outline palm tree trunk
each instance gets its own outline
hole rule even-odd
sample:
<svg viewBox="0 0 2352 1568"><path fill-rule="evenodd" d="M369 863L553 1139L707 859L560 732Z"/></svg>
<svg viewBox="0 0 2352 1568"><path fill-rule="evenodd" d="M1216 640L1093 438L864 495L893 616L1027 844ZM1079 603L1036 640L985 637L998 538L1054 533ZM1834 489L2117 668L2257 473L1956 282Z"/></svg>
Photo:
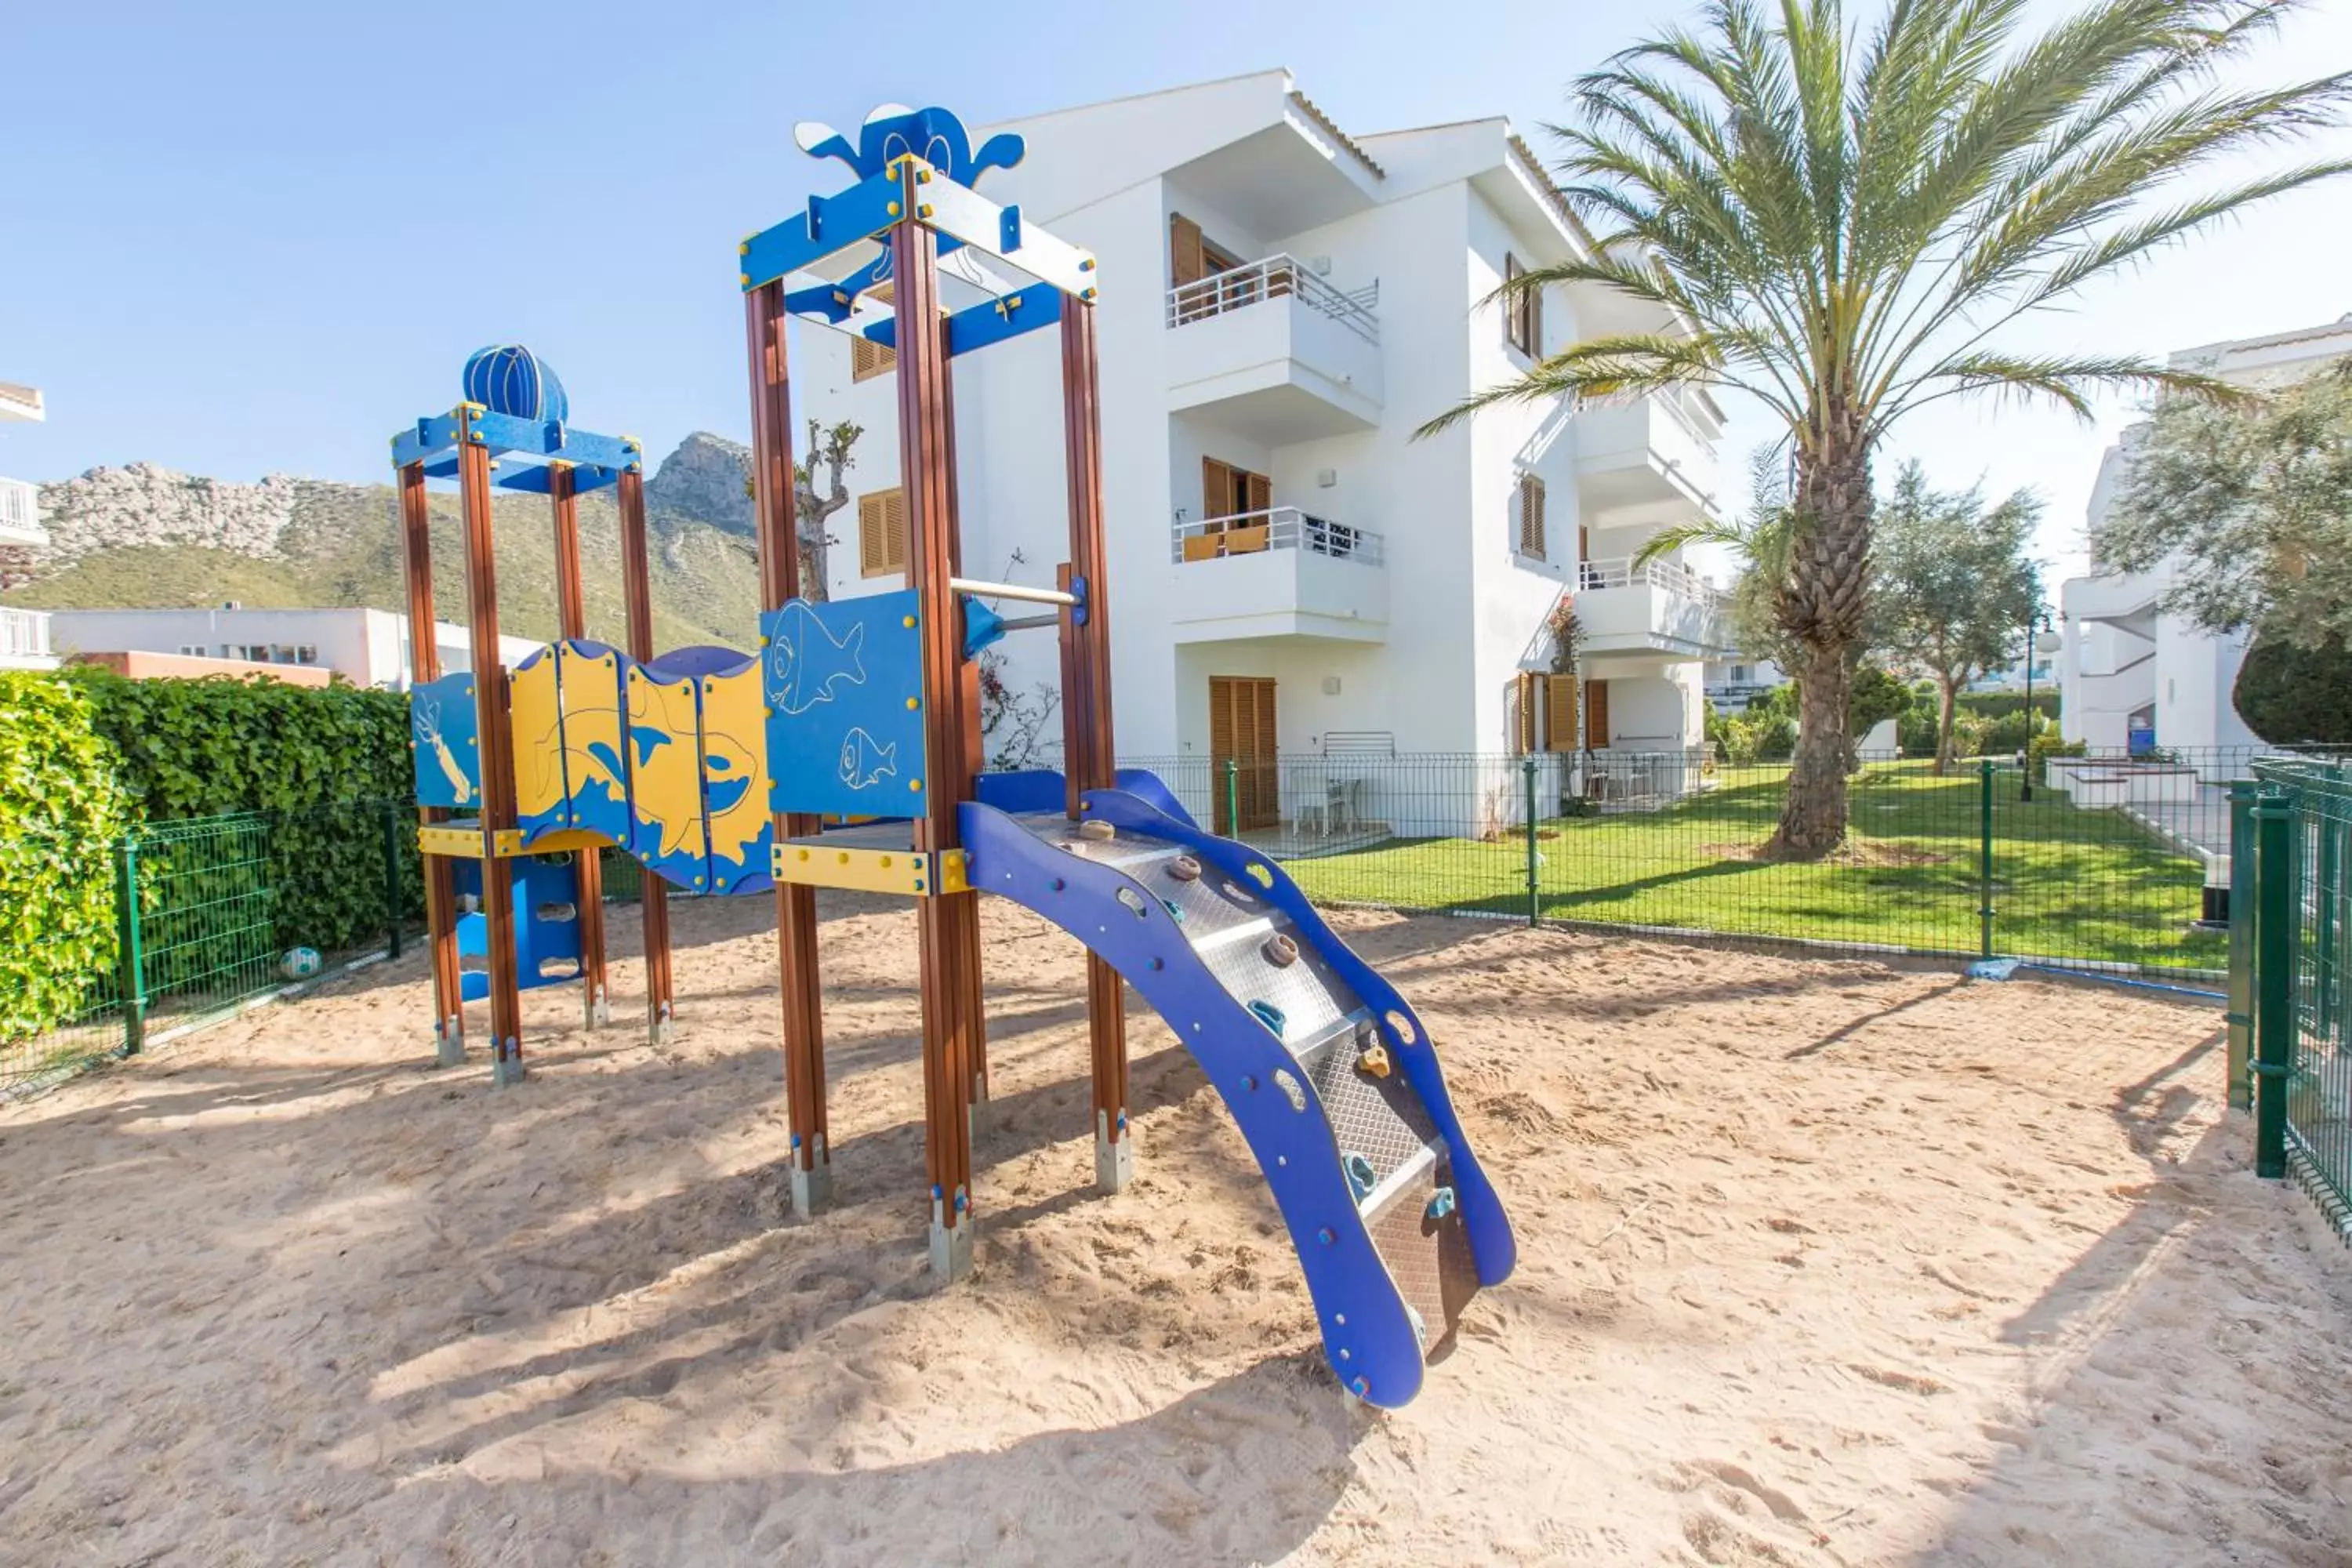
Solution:
<svg viewBox="0 0 2352 1568"><path fill-rule="evenodd" d="M1815 427L1846 433L1800 451L1795 501L1800 529L1777 606L1779 621L1801 655L1800 736L1780 817L1765 852L1771 857L1811 859L1829 854L1843 841L1848 820L1846 740L1850 688L1864 627L1872 512L1868 452L1849 420L1832 408Z"/></svg>

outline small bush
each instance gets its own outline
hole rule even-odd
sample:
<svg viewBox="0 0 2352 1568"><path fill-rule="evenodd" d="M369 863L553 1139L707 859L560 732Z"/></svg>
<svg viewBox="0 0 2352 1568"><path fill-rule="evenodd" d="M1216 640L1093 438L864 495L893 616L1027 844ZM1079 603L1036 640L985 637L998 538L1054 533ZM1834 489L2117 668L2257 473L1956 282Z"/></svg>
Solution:
<svg viewBox="0 0 2352 1568"><path fill-rule="evenodd" d="M43 672L0 671L0 1041L26 1038L73 1016L110 973L117 959L117 924L111 847L131 822L132 803L118 783L119 759L97 729L91 705L79 689Z"/></svg>

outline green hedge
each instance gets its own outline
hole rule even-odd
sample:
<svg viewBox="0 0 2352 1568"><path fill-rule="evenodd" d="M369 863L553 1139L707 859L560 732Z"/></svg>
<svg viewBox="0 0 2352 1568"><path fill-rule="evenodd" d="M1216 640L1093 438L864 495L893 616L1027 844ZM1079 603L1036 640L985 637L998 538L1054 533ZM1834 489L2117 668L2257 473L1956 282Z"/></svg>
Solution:
<svg viewBox="0 0 2352 1568"><path fill-rule="evenodd" d="M120 784L120 759L95 726L92 706L81 689L40 672L0 671L0 1040L26 1037L80 1011L117 962L117 923L111 867L112 847L132 819L134 804Z"/></svg>
<svg viewBox="0 0 2352 1568"><path fill-rule="evenodd" d="M336 684L320 689L261 679L134 680L92 668L0 674L0 1040L37 1033L111 995L117 942L116 844L131 826L251 815L249 824L192 834L161 830L142 836L140 877L151 991L248 969L273 973L277 952L299 943L331 952L376 942L388 923L384 801L396 803L403 914L421 917L422 882L406 804L412 796L406 695Z"/></svg>

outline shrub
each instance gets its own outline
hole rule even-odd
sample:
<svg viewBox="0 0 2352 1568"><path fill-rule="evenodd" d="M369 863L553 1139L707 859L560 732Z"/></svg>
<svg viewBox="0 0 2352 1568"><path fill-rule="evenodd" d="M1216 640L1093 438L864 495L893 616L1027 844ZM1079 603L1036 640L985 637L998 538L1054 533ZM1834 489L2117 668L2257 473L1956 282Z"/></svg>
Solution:
<svg viewBox="0 0 2352 1568"><path fill-rule="evenodd" d="M110 848L131 820L131 803L117 781L119 760L94 724L91 706L80 690L44 672L0 671L0 1041L28 1037L81 1010L93 984L102 983L117 960L117 929Z"/></svg>
<svg viewBox="0 0 2352 1568"><path fill-rule="evenodd" d="M2245 723L2264 742L2275 745L2301 743L2345 744L2352 742L2352 651L2338 640L2314 650L2276 637L2258 637L2245 657L2233 688L2233 704Z"/></svg>

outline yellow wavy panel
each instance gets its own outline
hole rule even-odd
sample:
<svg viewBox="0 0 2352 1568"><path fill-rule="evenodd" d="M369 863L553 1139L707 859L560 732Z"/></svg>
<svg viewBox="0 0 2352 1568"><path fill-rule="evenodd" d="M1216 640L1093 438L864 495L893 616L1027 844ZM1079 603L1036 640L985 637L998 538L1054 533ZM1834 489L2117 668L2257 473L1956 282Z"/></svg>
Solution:
<svg viewBox="0 0 2352 1568"><path fill-rule="evenodd" d="M510 672L509 692L518 813L527 825L534 820L561 822L567 797L556 660L551 649L541 648Z"/></svg>
<svg viewBox="0 0 2352 1568"><path fill-rule="evenodd" d="M709 837L714 876L728 886L743 875L766 871L766 855L761 841L772 825L764 739L764 711L761 667L755 659L738 670L701 678L701 721Z"/></svg>

